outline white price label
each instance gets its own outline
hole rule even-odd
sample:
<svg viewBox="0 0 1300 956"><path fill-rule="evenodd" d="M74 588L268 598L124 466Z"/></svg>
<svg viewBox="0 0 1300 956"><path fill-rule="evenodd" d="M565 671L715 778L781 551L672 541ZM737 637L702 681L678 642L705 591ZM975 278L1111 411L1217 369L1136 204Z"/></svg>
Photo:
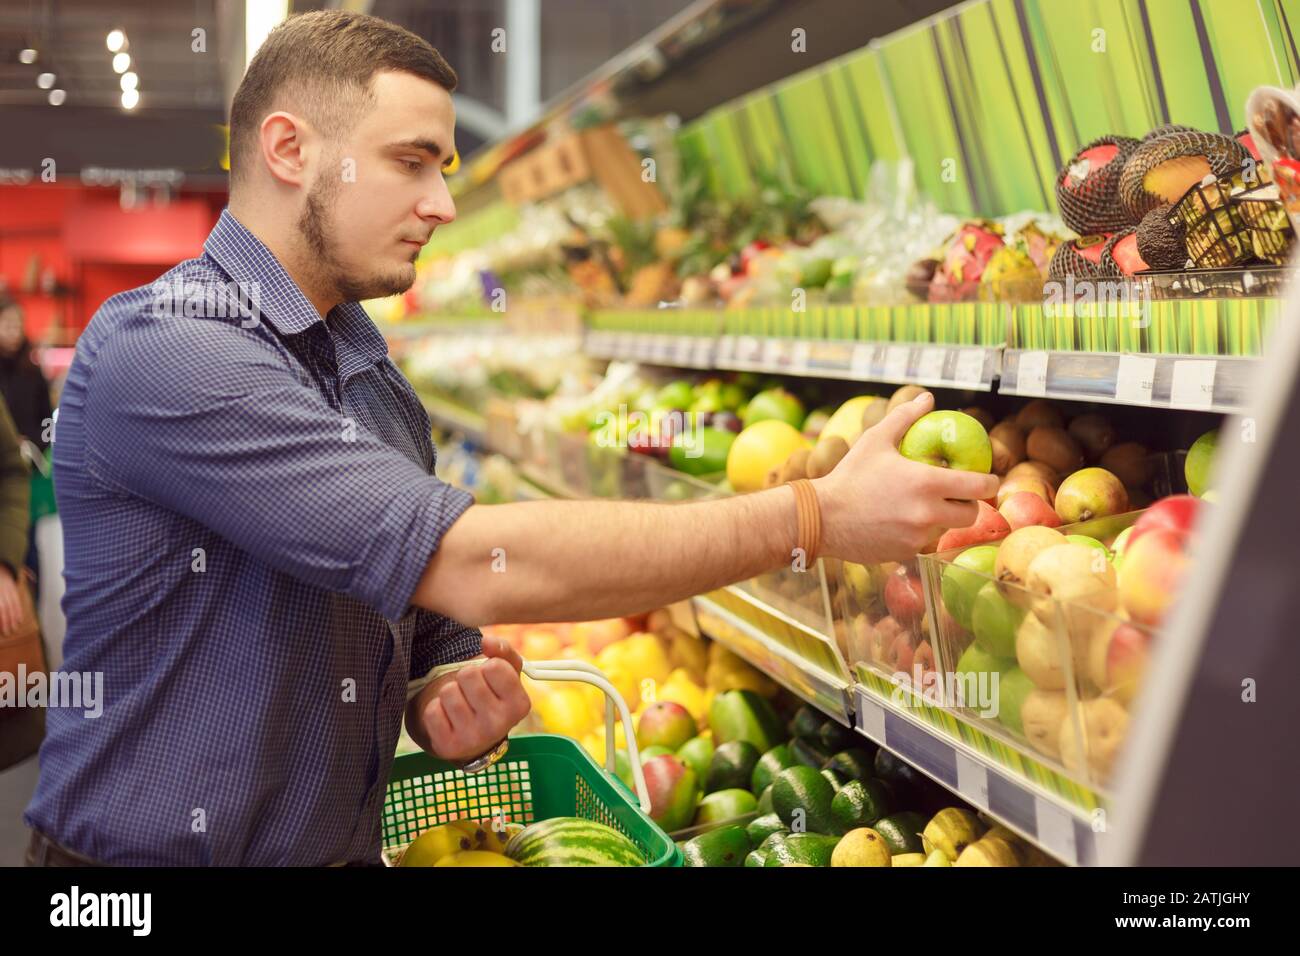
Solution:
<svg viewBox="0 0 1300 956"><path fill-rule="evenodd" d="M806 340L797 340L794 344L791 356L791 371L796 374L804 374L808 372L813 344Z"/></svg>
<svg viewBox="0 0 1300 956"><path fill-rule="evenodd" d="M734 336L728 335L724 335L720 337L718 345L718 356L717 360L720 365L731 363L734 359L736 350L736 341Z"/></svg>
<svg viewBox="0 0 1300 956"><path fill-rule="evenodd" d="M756 364L761 356L761 344L758 339L752 336L741 336L738 341L735 358L737 362L746 366Z"/></svg>
<svg viewBox="0 0 1300 956"><path fill-rule="evenodd" d="M1047 352L1021 352L1018 362L1016 385L1016 393L1025 396L1042 396L1046 394L1049 356Z"/></svg>
<svg viewBox="0 0 1300 956"><path fill-rule="evenodd" d="M1073 823L1073 819L1066 810L1039 798L1035 798L1035 811L1038 842L1049 851L1063 860L1072 863L1077 861L1077 850Z"/></svg>
<svg viewBox="0 0 1300 956"><path fill-rule="evenodd" d="M988 808L988 775L985 767L968 757L960 751L955 751L958 789L961 794L980 808Z"/></svg>
<svg viewBox="0 0 1300 956"><path fill-rule="evenodd" d="M860 731L877 743L882 745L886 745L886 716L883 706L863 692L859 692L857 696L858 709L857 714L857 720Z"/></svg>
<svg viewBox="0 0 1300 956"><path fill-rule="evenodd" d="M890 346L885 349L884 372L884 378L893 381L905 381L908 376L908 369L910 353L910 348L905 346Z"/></svg>
<svg viewBox="0 0 1300 956"><path fill-rule="evenodd" d="M943 369L946 352L941 348L926 348L922 350L918 368L918 379L923 383L930 383L941 382L943 378Z"/></svg>
<svg viewBox="0 0 1300 956"><path fill-rule="evenodd" d="M785 339L769 338L763 341L762 350L762 363L768 370L780 370L785 354Z"/></svg>
<svg viewBox="0 0 1300 956"><path fill-rule="evenodd" d="M692 361L694 342L693 336L680 335L676 337L674 351L675 361L677 365L690 365Z"/></svg>
<svg viewBox="0 0 1300 956"><path fill-rule="evenodd" d="M612 352L614 357L619 358L625 358L629 356L632 350L632 344L633 334L624 332L617 334L612 346Z"/></svg>
<svg viewBox="0 0 1300 956"><path fill-rule="evenodd" d="M954 384L973 387L981 385L983 381L983 372L985 364L985 349L973 348L959 350L954 373Z"/></svg>
<svg viewBox="0 0 1300 956"><path fill-rule="evenodd" d="M712 364L712 342L708 336L699 336L694 343L693 354L693 361L694 365L700 368L709 368Z"/></svg>
<svg viewBox="0 0 1300 956"><path fill-rule="evenodd" d="M1151 401L1157 362L1155 358L1128 354L1120 355L1116 379L1115 398L1122 402L1139 405L1148 405Z"/></svg>
<svg viewBox="0 0 1300 956"><path fill-rule="evenodd" d="M1171 393L1171 404L1179 407L1199 409L1210 409L1213 405L1214 384L1217 367L1216 361L1190 360L1174 361L1173 379Z"/></svg>
<svg viewBox="0 0 1300 956"><path fill-rule="evenodd" d="M853 346L850 364L850 376L855 379L867 379L871 377L875 350L873 346L859 343Z"/></svg>

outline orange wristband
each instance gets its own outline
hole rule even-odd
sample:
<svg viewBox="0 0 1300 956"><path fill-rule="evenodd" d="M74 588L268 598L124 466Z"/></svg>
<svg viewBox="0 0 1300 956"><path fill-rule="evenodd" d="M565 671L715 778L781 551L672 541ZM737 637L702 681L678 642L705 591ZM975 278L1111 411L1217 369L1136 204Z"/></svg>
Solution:
<svg viewBox="0 0 1300 956"><path fill-rule="evenodd" d="M796 547L802 551L809 564L817 558L821 542L821 514L816 492L810 480L806 479L799 479L790 483L795 497L797 528Z"/></svg>

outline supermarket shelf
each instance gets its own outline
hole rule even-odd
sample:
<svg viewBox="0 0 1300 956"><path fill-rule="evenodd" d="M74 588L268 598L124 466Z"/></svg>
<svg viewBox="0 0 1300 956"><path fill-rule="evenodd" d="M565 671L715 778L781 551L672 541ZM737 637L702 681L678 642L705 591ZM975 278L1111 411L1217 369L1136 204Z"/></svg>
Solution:
<svg viewBox="0 0 1300 956"><path fill-rule="evenodd" d="M969 746L946 735L860 684L854 687L853 708L858 732L894 753L977 808L988 812L1059 860L1072 865L1093 865L1098 859L1105 833L1094 828L1094 820L1105 821L1104 811L1087 812L1006 771Z"/></svg>
<svg viewBox="0 0 1300 956"><path fill-rule="evenodd" d="M483 416L431 395L421 394L420 399L433 423L448 432L458 432L475 445L487 448L486 433L486 422Z"/></svg>
<svg viewBox="0 0 1300 956"><path fill-rule="evenodd" d="M951 387L990 391L1000 368L1000 347L837 341L818 341L747 336L721 336L718 341L717 367L728 369L903 384L910 383L932 387Z"/></svg>
<svg viewBox="0 0 1300 956"><path fill-rule="evenodd" d="M626 360L644 363L703 369L712 368L715 360L717 339L711 336L679 335L588 330L584 338L584 351L592 357L615 360Z"/></svg>
<svg viewBox="0 0 1300 956"><path fill-rule="evenodd" d="M1003 356L999 393L1022 396L1126 404L1184 410L1233 413L1248 407L1251 383L1258 377L1261 359L1248 357L1132 354L1023 350L1007 349Z"/></svg>
<svg viewBox="0 0 1300 956"><path fill-rule="evenodd" d="M809 703L846 726L854 726L851 711L851 684L842 677L831 673L796 655L752 623L743 619L707 596L695 596L692 600L700 630ZM763 606L751 596L735 587L724 590L756 607ZM794 622L774 610L765 609L771 616L781 618L782 626L789 627Z"/></svg>

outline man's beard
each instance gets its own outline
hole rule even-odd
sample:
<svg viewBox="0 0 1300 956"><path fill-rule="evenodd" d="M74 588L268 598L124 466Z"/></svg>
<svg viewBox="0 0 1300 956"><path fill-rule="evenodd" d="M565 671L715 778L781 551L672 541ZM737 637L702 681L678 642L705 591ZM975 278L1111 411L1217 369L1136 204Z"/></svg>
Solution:
<svg viewBox="0 0 1300 956"><path fill-rule="evenodd" d="M350 275L340 261L333 238L336 233L331 213L339 184L327 178L318 178L307 195L304 208L298 222L298 228L314 257L310 265L315 284L323 290L329 290L341 301L357 301L374 298L381 298L406 292L414 283L414 270L360 276Z"/></svg>

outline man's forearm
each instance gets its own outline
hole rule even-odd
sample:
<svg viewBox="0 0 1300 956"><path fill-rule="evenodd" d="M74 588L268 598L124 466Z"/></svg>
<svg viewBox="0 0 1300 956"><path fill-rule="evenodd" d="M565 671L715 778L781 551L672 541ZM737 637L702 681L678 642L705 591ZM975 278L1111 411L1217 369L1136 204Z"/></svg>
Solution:
<svg viewBox="0 0 1300 956"><path fill-rule="evenodd" d="M589 500L523 503L472 507L447 532L417 587L413 603L474 626L503 622L533 622L599 618L639 613L789 564L797 533L793 490L782 487L720 500L675 504Z"/></svg>

